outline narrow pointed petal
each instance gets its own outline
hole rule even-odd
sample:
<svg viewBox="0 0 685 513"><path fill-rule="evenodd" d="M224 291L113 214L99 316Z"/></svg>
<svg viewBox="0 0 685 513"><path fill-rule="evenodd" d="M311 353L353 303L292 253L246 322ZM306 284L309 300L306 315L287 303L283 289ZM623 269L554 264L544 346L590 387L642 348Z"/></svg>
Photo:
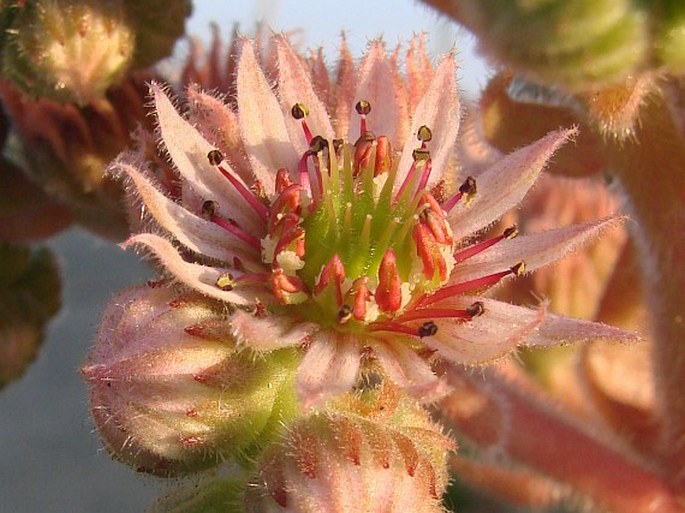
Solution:
<svg viewBox="0 0 685 513"><path fill-rule="evenodd" d="M449 168L449 161L454 152L459 128L460 110L456 80L456 64L453 55L448 55L442 60L435 73L434 78L425 92L414 113L409 134L411 144L405 144L402 153L397 173L397 185L401 184L412 165L413 158L412 154L418 143L416 136L420 127L425 125L432 131L433 139L427 144L431 154L433 171L428 182L429 187L435 184Z"/></svg>
<svg viewBox="0 0 685 513"><path fill-rule="evenodd" d="M190 123L197 127L203 137L223 153L230 165L244 181L250 183L256 178L253 173L243 145L237 114L220 98L202 91L197 85L187 87L188 118Z"/></svg>
<svg viewBox="0 0 685 513"><path fill-rule="evenodd" d="M300 58L294 51L284 35L275 37L278 58L279 76L278 91L282 107L285 113L286 123L291 139L299 154L305 153L309 146L304 136L300 121L293 118L288 114L295 103L303 103L309 111L306 121L314 136L320 135L329 140L333 138L334 134L329 115L323 103L314 90L309 75L303 67Z"/></svg>
<svg viewBox="0 0 685 513"><path fill-rule="evenodd" d="M148 233L141 233L131 237L120 246L124 249L136 244L144 244L158 258L163 268L172 274L182 283L206 295L223 301L240 305L253 305L256 297L265 302L271 295L263 294L253 288L241 289L226 291L216 286L217 281L227 269L223 269L186 262L170 242L159 236Z"/></svg>
<svg viewBox="0 0 685 513"><path fill-rule="evenodd" d="M438 329L435 335L422 338L424 346L436 351L438 356L453 363L460 364L468 364L487 363L505 356L517 346L524 343L543 322L547 315L544 307L537 310L513 306L502 302L476 297L466 297L462 296L441 302L438 307L445 308L465 309L475 301L481 301L484 306L484 314L469 321L452 318L440 318L432 320Z"/></svg>
<svg viewBox="0 0 685 513"><path fill-rule="evenodd" d="M245 147L255 175L262 184L267 194L271 195L274 191L276 171L283 167L293 170L297 167L298 157L290 139L281 107L257 61L252 44L244 40L238 65L237 76L237 97L239 121Z"/></svg>
<svg viewBox="0 0 685 513"><path fill-rule="evenodd" d="M334 395L349 391L355 383L360 365L360 350L357 339L329 331L322 331L315 336L313 341L299 367L296 387L299 398L304 408L308 408Z"/></svg>
<svg viewBox="0 0 685 513"><path fill-rule="evenodd" d="M593 322L573 319L549 314L544 304L535 310L481 297L460 297L440 302L439 307L465 308L475 301L483 302L484 314L466 322L455 319L434 319L438 329L436 334L422 339L425 346L436 351L446 360L459 364L469 364L486 363L505 356L518 346L550 346L591 340L599 338L621 341L637 341L639 337L620 329Z"/></svg>
<svg viewBox="0 0 685 513"><path fill-rule="evenodd" d="M577 132L573 130L559 130L548 135L542 139L513 153L508 155L476 177L478 191L470 201L461 201L449 212L448 218L456 240L470 235L487 226L520 202L533 185L555 151Z"/></svg>
<svg viewBox="0 0 685 513"><path fill-rule="evenodd" d="M153 84L150 89L154 97L156 111L162 139L170 156L186 183L192 184L194 191L206 200L213 200L223 205L235 206L227 216L234 219L245 229L258 231L260 226L260 220L250 208L241 208L245 203L237 191L215 167L210 165L207 155L215 147L202 137L199 132L180 116L173 104L159 85Z"/></svg>
<svg viewBox="0 0 685 513"><path fill-rule="evenodd" d="M359 83L352 104L360 100L367 100L371 105L371 111L367 117L369 129L376 134L382 134L388 136L393 146L399 148L402 142L398 140L398 128L400 123L399 108L393 85L395 79L381 42L377 41L372 43L370 48L361 65L359 72ZM359 117L353 109L350 117L348 140L353 141L359 137L358 129L359 123Z"/></svg>
<svg viewBox="0 0 685 513"><path fill-rule="evenodd" d="M354 101L354 95L356 91L356 74L354 61L349 51L343 34L338 62L336 86L333 91L333 98L334 112L333 119L335 132L335 136L339 138L346 138L348 135L350 118Z"/></svg>
<svg viewBox="0 0 685 513"><path fill-rule="evenodd" d="M262 317L256 316L252 313L237 309L229 318L232 333L238 343L257 351L262 351L266 352L285 347L296 346L303 343L315 330L317 326L311 323L304 323L296 322L292 318L273 315Z"/></svg>
<svg viewBox="0 0 685 513"><path fill-rule="evenodd" d="M488 249L462 262L455 267L450 278L450 284L460 283L499 272L510 267L519 261L524 261L526 266L526 272L530 272L559 260L567 254L599 236L604 231L616 226L621 222L622 218L617 215L581 224L568 226L556 229L519 236L513 239L505 239Z"/></svg>
<svg viewBox="0 0 685 513"><path fill-rule="evenodd" d="M447 391L446 386L433 372L428 363L406 344L401 341L387 342L379 339L372 344L373 349L388 377L398 385L408 391L411 395L419 397L426 401L431 401L437 399Z"/></svg>
<svg viewBox="0 0 685 513"><path fill-rule="evenodd" d="M158 190L148 178L143 175L135 166L120 159L111 166L115 172L126 174L131 179L137 193L145 205L146 209L159 224L185 246L196 253L227 262L232 262L233 258L237 257L244 261L260 262L260 258L251 247L240 240L229 235L221 227L202 218L192 213L182 206L171 200Z"/></svg>

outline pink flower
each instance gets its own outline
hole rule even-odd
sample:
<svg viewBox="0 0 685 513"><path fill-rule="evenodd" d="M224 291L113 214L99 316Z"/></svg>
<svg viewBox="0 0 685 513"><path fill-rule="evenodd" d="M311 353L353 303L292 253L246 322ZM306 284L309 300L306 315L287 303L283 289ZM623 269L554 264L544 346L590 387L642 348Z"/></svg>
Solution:
<svg viewBox="0 0 685 513"><path fill-rule="evenodd" d="M480 294L505 278L542 267L616 222L615 217L517 238L515 226L493 239L475 243L473 237L522 199L554 152L575 133L563 129L511 154L475 177L461 177L454 158L460 116L454 55L446 55L433 70L424 56L419 39L413 42L406 62L406 76L401 75L397 53L388 58L381 42L373 42L357 69L344 51L336 81L328 81L318 65L310 68L281 35L274 38L278 86L271 87L250 41L240 41L233 107L195 87L188 88L188 113L181 115L160 85L151 86L162 145L177 170L181 185L180 197L171 198L142 161L133 154L121 156L111 168L125 177L142 202L146 229L128 239L122 247L143 246L176 281L209 297L233 305L226 319L237 342L259 353L287 346L301 347L304 355L298 371L297 390L305 406L352 388L362 371L380 372L412 393L429 398L442 391L443 383L430 368L435 358L466 365L495 361L520 345L547 345L599 337L626 338L625 332L597 324L572 320L488 299Z"/></svg>

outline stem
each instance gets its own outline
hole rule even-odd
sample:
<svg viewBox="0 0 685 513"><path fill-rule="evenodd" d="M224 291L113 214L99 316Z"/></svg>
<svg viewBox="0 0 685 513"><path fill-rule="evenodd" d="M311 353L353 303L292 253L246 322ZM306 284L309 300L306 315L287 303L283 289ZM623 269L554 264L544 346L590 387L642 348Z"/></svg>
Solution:
<svg viewBox="0 0 685 513"><path fill-rule="evenodd" d="M664 473L681 493L685 493L685 402L682 397L685 383L685 140L682 129L673 117L667 101L678 96L666 96L677 91L665 89L664 95L654 94L649 97L641 112L640 123L633 140L607 145L610 168L618 177L625 192L632 217L636 222L632 227L641 254L645 290L652 318L654 344L653 355L654 374L656 382L656 413L663 428L660 450Z"/></svg>
<svg viewBox="0 0 685 513"><path fill-rule="evenodd" d="M446 374L449 382L457 390L441 402L440 409L446 423L481 445L489 444L529 467L570 486L611 511L623 513L643 513L647 511L663 513L683 513L684 509L658 475L645 468L637 458L620 447L590 434L586 428L572 421L526 382L522 384L518 378L492 370L471 373L462 369L448 368Z"/></svg>

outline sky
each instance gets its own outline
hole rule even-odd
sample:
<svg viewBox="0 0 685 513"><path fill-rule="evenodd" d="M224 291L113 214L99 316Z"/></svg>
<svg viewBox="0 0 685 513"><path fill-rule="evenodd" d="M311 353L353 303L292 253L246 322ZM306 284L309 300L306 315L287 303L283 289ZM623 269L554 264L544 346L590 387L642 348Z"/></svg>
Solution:
<svg viewBox="0 0 685 513"><path fill-rule="evenodd" d="M207 40L209 36L209 24L213 21L217 23L223 36L228 37L237 22L240 31L250 33L259 20L275 31L291 31L300 28L304 48L314 48L323 47L328 61L334 64L342 30L346 32L346 40L353 55L360 58L369 40L382 36L392 48L399 42L405 42L414 34L424 32L428 34L428 49L435 58L455 47L460 64L459 77L460 89L473 99L486 83L487 69L484 60L476 55L474 38L462 28L416 0L313 0L195 0L193 15L187 27L188 33Z"/></svg>

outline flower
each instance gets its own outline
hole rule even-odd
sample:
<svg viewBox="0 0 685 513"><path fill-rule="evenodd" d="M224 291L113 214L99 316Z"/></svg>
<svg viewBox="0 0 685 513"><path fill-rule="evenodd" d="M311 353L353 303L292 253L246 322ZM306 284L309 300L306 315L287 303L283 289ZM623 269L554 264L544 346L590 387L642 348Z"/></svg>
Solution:
<svg viewBox="0 0 685 513"><path fill-rule="evenodd" d="M448 484L447 456L454 448L454 442L444 435L440 426L431 421L428 412L415 401L385 385L376 390L366 391L365 397L346 394L326 411L314 411L290 425L279 442L267 448L258 461L256 476L245 491L244 510L248 512L312 512L362 513L371 511L433 513L445 513L441 498Z"/></svg>
<svg viewBox="0 0 685 513"><path fill-rule="evenodd" d="M259 353L293 345L306 351L299 368L297 391L305 407L354 387L361 371L380 372L411 393L429 398L443 391L443 383L431 370L435 357L457 364L487 363L506 355L519 344L546 345L601 336L620 338L625 333L605 326L563 318L485 298L479 294L504 279L547 264L617 221L611 218L518 238L515 226L492 239L475 243L472 237L522 199L556 149L574 135L574 130L561 130L511 154L476 176L458 181L454 155L460 116L454 54L445 55L434 69L428 64L419 38L411 44L403 77L397 55L388 58L380 41L373 42L357 70L344 49L336 81L325 81L318 66L311 71L282 35L273 40L278 73L276 90L269 84L251 41L241 40L236 75L234 109L216 97L192 87L188 88L188 114L181 115L160 85L151 85L161 142L177 170L182 192L179 198L168 197L140 157L129 152L111 165L113 172L126 177L130 191L141 200L144 230L131 236L122 247L144 247L176 281L209 297L235 306L226 320L237 342Z"/></svg>
<svg viewBox="0 0 685 513"><path fill-rule="evenodd" d="M298 405L292 387L296 359L292 349L275 351L259 359L237 347L222 319L222 303L209 301L198 294L180 294L173 288L151 284L124 290L112 298L98 333L98 343L90 353L81 373L89 384L92 415L107 449L114 458L130 465L138 471L164 476L174 476L211 467L228 458L246 459L259 450L294 413Z"/></svg>

